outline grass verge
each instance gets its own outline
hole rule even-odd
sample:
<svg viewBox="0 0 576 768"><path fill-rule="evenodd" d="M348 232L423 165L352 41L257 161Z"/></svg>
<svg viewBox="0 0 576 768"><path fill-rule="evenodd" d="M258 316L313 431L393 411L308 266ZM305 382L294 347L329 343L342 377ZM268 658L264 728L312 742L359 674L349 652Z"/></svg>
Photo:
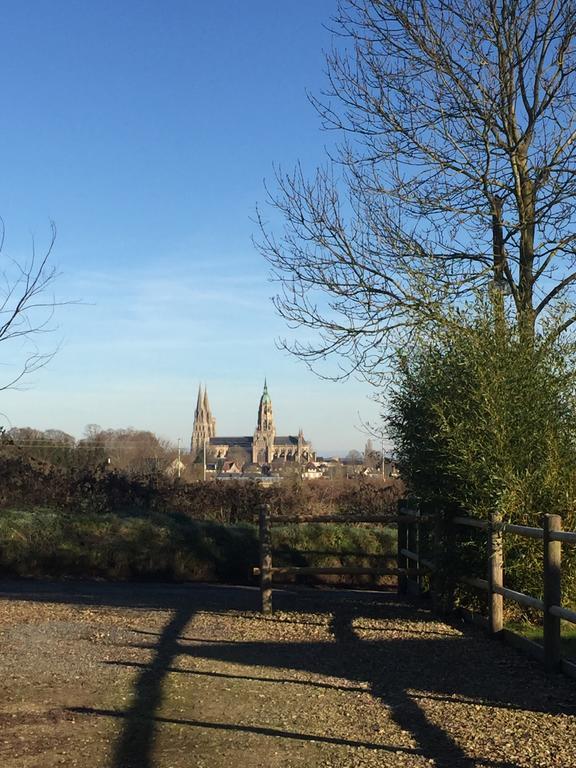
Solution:
<svg viewBox="0 0 576 768"><path fill-rule="evenodd" d="M576 625L563 621L561 623L561 642L562 656L572 661L576 660ZM527 622L514 622L506 625L506 628L538 644L543 645L543 630L542 626L531 624Z"/></svg>

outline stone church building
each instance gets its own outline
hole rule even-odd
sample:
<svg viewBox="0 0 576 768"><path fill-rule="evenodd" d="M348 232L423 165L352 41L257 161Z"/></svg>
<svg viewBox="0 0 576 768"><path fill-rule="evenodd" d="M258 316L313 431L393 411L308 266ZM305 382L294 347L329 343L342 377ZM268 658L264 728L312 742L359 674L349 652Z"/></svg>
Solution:
<svg viewBox="0 0 576 768"><path fill-rule="evenodd" d="M275 427L271 400L265 380L263 393L259 404L256 428L252 436L217 437L216 432L216 421L211 412L206 388L202 393L202 386L199 387L191 444L191 452L193 459L206 447L206 454L212 460L225 459L232 448L241 448L253 464L265 465L277 461L305 463L314 459L314 453L311 444L305 439L301 428L298 435L277 436Z"/></svg>

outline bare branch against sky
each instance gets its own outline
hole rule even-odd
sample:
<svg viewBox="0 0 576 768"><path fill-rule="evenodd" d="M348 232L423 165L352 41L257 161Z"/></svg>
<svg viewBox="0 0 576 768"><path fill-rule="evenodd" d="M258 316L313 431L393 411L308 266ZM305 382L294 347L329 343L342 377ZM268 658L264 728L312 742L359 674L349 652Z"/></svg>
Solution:
<svg viewBox="0 0 576 768"><path fill-rule="evenodd" d="M409 342L411 333L442 316L447 307L463 309L467 298L495 283L508 297L507 306L518 325L530 334L545 327L552 336L570 329L576 320L574 304L576 280L576 105L575 4L570 0L350 0L344 0L333 23L340 41L327 60L330 88L312 100L325 127L340 134L338 149L310 176L299 167L287 173L278 168L275 186L269 190L269 203L281 216L281 227L269 226L260 210L260 246L279 285L275 307L291 326L315 330L314 340L285 345L315 368L334 352L344 361L343 374L358 373L378 379L391 352Z"/></svg>
<svg viewBox="0 0 576 768"><path fill-rule="evenodd" d="M43 350L39 343L39 337L54 330L53 321L55 308L63 303L57 300L52 292L57 275L57 271L50 261L56 237L56 227L52 222L48 245L39 256L34 240L32 244L30 258L25 262L8 257L4 252L5 231L4 222L0 222L0 359L8 374L0 378L0 391L16 386L27 376L45 365L51 360L55 352Z"/></svg>

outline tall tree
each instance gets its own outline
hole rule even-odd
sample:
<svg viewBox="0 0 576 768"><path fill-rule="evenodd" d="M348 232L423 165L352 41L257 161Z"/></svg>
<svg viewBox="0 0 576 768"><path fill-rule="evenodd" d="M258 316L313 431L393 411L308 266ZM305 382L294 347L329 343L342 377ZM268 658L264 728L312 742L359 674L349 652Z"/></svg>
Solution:
<svg viewBox="0 0 576 768"><path fill-rule="evenodd" d="M412 331L439 320L447 307L462 307L470 294L496 287L518 327L530 338L537 329L555 337L574 326L576 289L576 4L567 0L342 0L335 22L340 45L327 57L329 89L313 101L325 126L340 133L343 141L310 179L299 166L291 173L277 172L277 188L269 193L269 201L280 214L284 225L276 234L260 210L261 246L281 287L275 305L288 324L316 330L317 335L307 342L284 343L313 366L331 353L339 353L348 361L344 373L356 371L370 377L380 374L389 353L408 342Z"/></svg>

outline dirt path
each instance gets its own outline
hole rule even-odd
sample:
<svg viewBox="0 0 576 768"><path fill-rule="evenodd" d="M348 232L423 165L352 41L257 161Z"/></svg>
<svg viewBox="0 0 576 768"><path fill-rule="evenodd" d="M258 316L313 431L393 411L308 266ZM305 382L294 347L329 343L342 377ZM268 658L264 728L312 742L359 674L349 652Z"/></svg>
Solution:
<svg viewBox="0 0 576 768"><path fill-rule="evenodd" d="M61 585L0 582L0 763L7 768L51 768L62 765L89 768L282 768L410 766L514 768L522 766L576 768L576 691L573 681L545 675L536 665L476 631L436 622L425 607L404 606L389 596L311 593L278 595L276 613L269 618L257 614L257 592L246 588L81 584Z"/></svg>

